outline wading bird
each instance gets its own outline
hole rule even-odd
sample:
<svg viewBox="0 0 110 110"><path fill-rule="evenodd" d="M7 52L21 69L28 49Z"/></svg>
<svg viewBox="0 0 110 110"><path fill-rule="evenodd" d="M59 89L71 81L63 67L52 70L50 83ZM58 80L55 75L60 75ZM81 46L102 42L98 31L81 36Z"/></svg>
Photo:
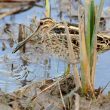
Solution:
<svg viewBox="0 0 110 110"><path fill-rule="evenodd" d="M13 53L14 53L18 50L26 43L30 40L30 39L35 37L36 38L35 43L36 41L36 49L38 45L38 47L42 47L43 44L45 48L44 50L48 53L46 54L50 54L55 55L62 58L67 59L68 59L69 54L68 47L67 37L68 37L65 31L65 27L64 23L59 23L50 18L44 18L39 21L38 26L34 32L24 40L20 42L14 50ZM79 39L79 30L78 25L69 24L68 22L67 26L69 33L71 37L71 40L76 59L79 59L80 44L79 41L80 37ZM107 35L103 33L98 32L100 33L97 33L97 49L98 53L103 52L104 52L110 49L110 36Z"/></svg>

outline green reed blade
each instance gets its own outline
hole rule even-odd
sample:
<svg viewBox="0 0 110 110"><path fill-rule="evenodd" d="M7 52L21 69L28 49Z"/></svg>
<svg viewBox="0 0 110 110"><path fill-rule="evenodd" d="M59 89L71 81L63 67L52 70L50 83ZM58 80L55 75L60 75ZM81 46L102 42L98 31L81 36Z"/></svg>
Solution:
<svg viewBox="0 0 110 110"><path fill-rule="evenodd" d="M80 56L81 64L80 62L81 66L81 75L82 89L84 93L87 93L88 89L93 95L93 97L95 97L94 92L94 84L95 74L97 53L96 51L97 45L97 36L96 36L98 28L99 23L102 10L103 4L104 4L104 0L101 0L100 4L99 9L98 11L95 11L95 7L94 0L90 0L87 4L89 6L85 6L86 8L88 7L88 9L85 10L88 10L86 14L85 18L79 15L80 17L79 16L80 20L79 18L80 23L79 27L80 31ZM84 21L88 21L85 23L88 25L85 25ZM81 10L80 13L81 15ZM97 17L96 15L97 12ZM84 19L86 20L83 20ZM85 27L86 26L88 27Z"/></svg>
<svg viewBox="0 0 110 110"><path fill-rule="evenodd" d="M98 43L96 42L97 40L97 36L96 36L99 26L100 19L103 8L104 2L104 0L99 0L101 1L98 9L97 14L95 21L96 21L93 33L93 37L91 37L95 39L92 39L91 49L91 51L94 46L94 43Z"/></svg>
<svg viewBox="0 0 110 110"><path fill-rule="evenodd" d="M91 72L91 82L93 86L94 84L95 76L96 62L97 58L96 60L97 56L97 51L96 53L97 44L97 34L96 36L99 26L99 24L102 11L104 3L104 0L101 0L98 11L97 12L97 16L95 20L96 23L95 24L93 34L91 48L91 67L92 65Z"/></svg>
<svg viewBox="0 0 110 110"><path fill-rule="evenodd" d="M86 35L86 41L87 53L89 58L89 62L90 62L90 58L91 54L90 56L91 52L91 47L92 41L93 37L92 39L94 30L95 22L95 11L94 0L91 0L89 8L88 16L87 21Z"/></svg>

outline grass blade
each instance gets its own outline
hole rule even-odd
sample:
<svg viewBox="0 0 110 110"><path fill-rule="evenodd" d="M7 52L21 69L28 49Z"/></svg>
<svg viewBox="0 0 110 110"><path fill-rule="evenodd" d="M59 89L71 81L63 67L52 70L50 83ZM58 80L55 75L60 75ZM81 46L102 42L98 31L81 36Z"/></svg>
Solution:
<svg viewBox="0 0 110 110"><path fill-rule="evenodd" d="M46 9L46 14L45 12L46 16L46 17L50 17L51 15L51 11L50 4L50 0L46 0L46 5L45 3L46 7L45 5Z"/></svg>

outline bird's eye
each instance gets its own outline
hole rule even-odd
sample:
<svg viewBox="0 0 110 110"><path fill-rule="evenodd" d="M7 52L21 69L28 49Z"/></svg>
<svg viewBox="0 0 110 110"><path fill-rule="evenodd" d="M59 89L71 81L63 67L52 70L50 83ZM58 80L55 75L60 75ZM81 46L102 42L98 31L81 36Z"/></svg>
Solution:
<svg viewBox="0 0 110 110"><path fill-rule="evenodd" d="M40 21L40 25L43 25L43 23L44 22Z"/></svg>

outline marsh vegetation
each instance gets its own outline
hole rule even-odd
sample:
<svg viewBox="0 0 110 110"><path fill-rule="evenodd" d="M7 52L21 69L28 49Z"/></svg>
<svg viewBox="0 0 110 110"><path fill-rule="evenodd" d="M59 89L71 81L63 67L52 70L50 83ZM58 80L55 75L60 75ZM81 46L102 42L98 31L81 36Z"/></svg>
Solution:
<svg viewBox="0 0 110 110"><path fill-rule="evenodd" d="M110 83L109 66L106 67L108 68L107 77L104 70L98 71L102 69L98 66L99 62L98 60L102 56L108 52L110 53L110 43L109 20L109 1L101 0L47 0L25 0L27 1L19 0L2 0L0 3L0 21L1 25L0 32L0 63L0 89L1 87L0 96L0 109L9 110L110 110ZM103 58L109 62L110 62L110 58L108 53L108 59ZM100 62L101 67L105 66L104 62ZM101 81L100 77L104 78L106 80ZM95 77L102 73L99 77ZM98 87L96 85L99 83Z"/></svg>

